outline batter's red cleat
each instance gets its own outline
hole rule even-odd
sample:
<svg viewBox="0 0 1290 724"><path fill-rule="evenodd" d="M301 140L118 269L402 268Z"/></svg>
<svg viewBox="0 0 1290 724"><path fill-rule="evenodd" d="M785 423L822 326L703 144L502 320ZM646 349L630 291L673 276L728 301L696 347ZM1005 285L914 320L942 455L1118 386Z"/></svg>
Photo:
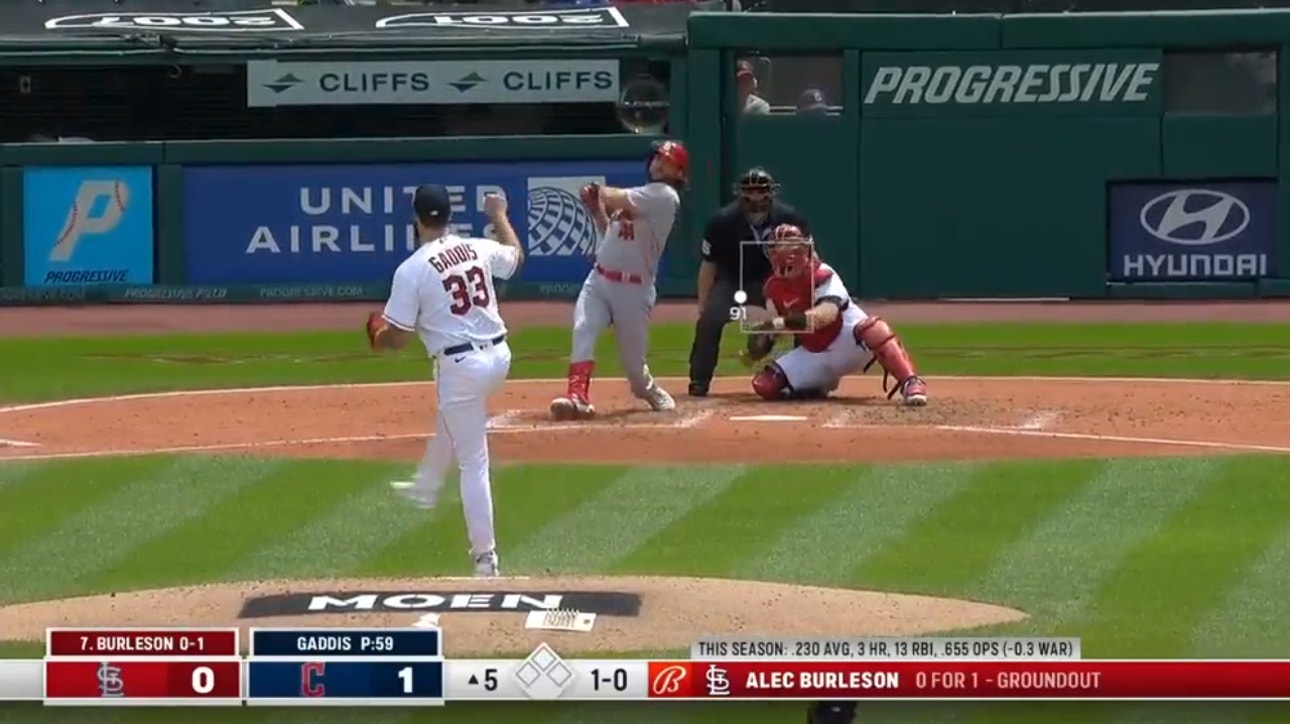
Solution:
<svg viewBox="0 0 1290 724"><path fill-rule="evenodd" d="M559 421L581 420L592 419L595 415L595 409L593 405L586 401L574 396L555 398L550 404L550 412L553 419Z"/></svg>
<svg viewBox="0 0 1290 724"><path fill-rule="evenodd" d="M901 393L905 406L925 406L927 403L927 386L925 382L917 376L913 376L906 379L901 386Z"/></svg>

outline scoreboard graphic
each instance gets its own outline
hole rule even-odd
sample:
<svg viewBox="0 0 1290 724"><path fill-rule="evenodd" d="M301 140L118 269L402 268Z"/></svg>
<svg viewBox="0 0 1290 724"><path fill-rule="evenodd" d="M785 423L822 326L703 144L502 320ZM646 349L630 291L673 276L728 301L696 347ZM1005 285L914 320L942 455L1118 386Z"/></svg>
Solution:
<svg viewBox="0 0 1290 724"><path fill-rule="evenodd" d="M0 660L0 700L42 700L46 705L147 706L441 706L446 702L492 700L856 700L1290 700L1290 660L1093 660L1080 658L1080 640L1056 638L907 638L832 640L766 640L706 639L696 642L686 660L570 659L541 643L524 659L445 659L442 631L436 628L378 629L250 629L244 646L239 629L50 629L44 660Z"/></svg>

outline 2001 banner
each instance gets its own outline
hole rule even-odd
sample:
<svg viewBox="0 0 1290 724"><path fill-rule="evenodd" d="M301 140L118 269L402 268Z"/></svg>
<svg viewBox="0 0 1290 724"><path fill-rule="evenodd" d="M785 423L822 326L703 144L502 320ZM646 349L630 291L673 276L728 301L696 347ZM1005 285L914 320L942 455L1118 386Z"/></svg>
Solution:
<svg viewBox="0 0 1290 724"><path fill-rule="evenodd" d="M1278 194L1276 181L1251 181L1247 182L1175 183L1136 183L1112 185L1109 202L1109 278L1113 281L1226 281L1277 276L1278 214Z"/></svg>
<svg viewBox="0 0 1290 724"><path fill-rule="evenodd" d="M628 187L644 181L644 165L639 159L574 161L458 163L395 165L349 165L209 166L184 169L186 284L387 282L396 267L416 246L410 199L415 187L425 183L443 183L453 195L453 231L463 235L491 235L483 210L485 193L503 193L510 201L510 218L525 241L527 259L520 276L527 282L579 282L590 270L589 254L597 241L596 227L579 200L578 190L590 181Z"/></svg>

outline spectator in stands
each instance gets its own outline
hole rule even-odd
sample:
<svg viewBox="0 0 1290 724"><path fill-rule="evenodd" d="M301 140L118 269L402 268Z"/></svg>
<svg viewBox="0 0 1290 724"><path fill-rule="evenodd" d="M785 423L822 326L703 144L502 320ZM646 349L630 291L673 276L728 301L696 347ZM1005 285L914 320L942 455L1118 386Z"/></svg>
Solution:
<svg viewBox="0 0 1290 724"><path fill-rule="evenodd" d="M796 112L797 115L808 115L823 116L828 114L829 107L825 97L822 91L815 88L804 90L798 100Z"/></svg>
<svg viewBox="0 0 1290 724"><path fill-rule="evenodd" d="M738 101L741 112L753 115L770 115L770 106L768 102L756 94L758 83L752 63L742 60L737 62L736 78L738 93Z"/></svg>

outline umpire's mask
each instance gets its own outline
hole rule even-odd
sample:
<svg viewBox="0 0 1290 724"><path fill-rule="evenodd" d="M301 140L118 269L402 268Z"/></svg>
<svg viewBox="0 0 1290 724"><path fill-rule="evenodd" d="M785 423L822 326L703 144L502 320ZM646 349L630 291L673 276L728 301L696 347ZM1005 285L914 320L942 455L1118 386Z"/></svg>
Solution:
<svg viewBox="0 0 1290 724"><path fill-rule="evenodd" d="M748 170L735 185L735 192L739 200L739 204L750 224L757 226L763 225L768 217L774 198L779 186L765 169L757 167Z"/></svg>

